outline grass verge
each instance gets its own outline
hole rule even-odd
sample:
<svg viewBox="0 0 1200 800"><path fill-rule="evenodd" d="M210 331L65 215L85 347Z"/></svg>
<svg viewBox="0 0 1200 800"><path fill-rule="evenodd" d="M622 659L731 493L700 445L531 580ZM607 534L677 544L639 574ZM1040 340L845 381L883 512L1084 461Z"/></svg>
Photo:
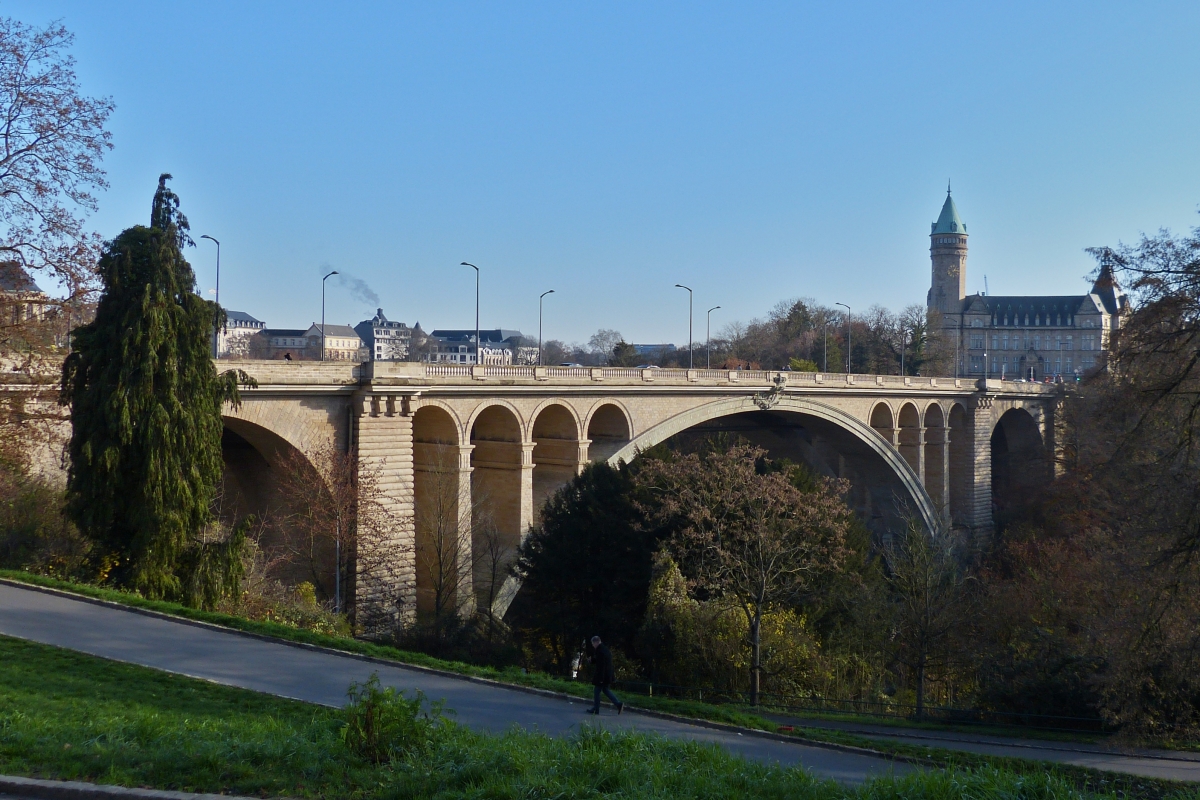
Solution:
<svg viewBox="0 0 1200 800"><path fill-rule="evenodd" d="M499 737L481 734L451 723L439 726L420 755L399 755L379 765L354 755L341 737L345 713L0 636L0 772L44 778L87 780L117 785L268 796L363 798L603 798L776 798L890 800L905 798L1054 800L1092 797L1052 770L1026 776L991 767L924 772L876 779L856 790L813 778L803 771L753 763L731 757L716 746L672 741L649 735L587 729L565 740L515 730Z"/></svg>
<svg viewBox="0 0 1200 800"><path fill-rule="evenodd" d="M270 637L317 646L514 685L529 687L591 699L591 686L538 673L526 673L517 668L498 669L438 659L428 655L346 637L317 633L278 623L255 621L227 614L203 611L171 602L149 600L135 594L54 579L14 570L0 570L0 577ZM1033 760L982 755L940 748L895 742L827 728L798 727L789 734L802 741L819 742L862 748L916 760L927 766L951 769L996 769L1027 778L1052 773L1072 787L1083 792L1156 800L1185 790L1184 784ZM743 708L694 701L638 695L630 698L632 706L693 719L710 721L775 733L779 732L779 724ZM943 731L949 727L929 726Z"/></svg>

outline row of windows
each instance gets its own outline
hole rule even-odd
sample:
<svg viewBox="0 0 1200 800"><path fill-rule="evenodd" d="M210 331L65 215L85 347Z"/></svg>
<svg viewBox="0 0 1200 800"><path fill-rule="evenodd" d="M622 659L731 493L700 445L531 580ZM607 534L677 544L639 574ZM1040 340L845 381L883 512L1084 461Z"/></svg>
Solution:
<svg viewBox="0 0 1200 800"><path fill-rule="evenodd" d="M1030 349L1039 350L1043 349L1052 350L1060 349L1069 351L1074 349L1073 335L1058 336L1053 339L1048 335L1044 337L1040 335L1027 336L1002 334L994 334L991 338L991 350L1023 350ZM1080 350L1091 351L1100 349L1097 335L1082 335L1080 339ZM980 350L986 347L986 336L972 333L970 340L970 349Z"/></svg>
<svg viewBox="0 0 1200 800"><path fill-rule="evenodd" d="M934 244L949 245L957 244L961 245L966 244L965 239L957 237L939 237L934 240Z"/></svg>
<svg viewBox="0 0 1200 800"><path fill-rule="evenodd" d="M990 362L989 374L1018 377L1029 371L1031 365L1027 359L1014 357L1010 360L1008 356L994 356L989 358ZM1036 370L1044 374L1069 374L1075 371L1075 362L1072 356L1038 359ZM983 356L971 356L969 368L971 373L983 373L984 360ZM1087 370L1095 367L1095 358L1088 356L1080 358L1078 365L1081 370Z"/></svg>
<svg viewBox="0 0 1200 800"><path fill-rule="evenodd" d="M993 315L990 327L1075 327L1075 318L1070 314L1057 314L1025 313L1022 317L1019 313L1014 315L1006 314ZM1093 328L1098 327L1098 321L1094 319L1086 319L1078 326L1084 328ZM970 327L975 328L985 327L984 320L976 318L971 321Z"/></svg>

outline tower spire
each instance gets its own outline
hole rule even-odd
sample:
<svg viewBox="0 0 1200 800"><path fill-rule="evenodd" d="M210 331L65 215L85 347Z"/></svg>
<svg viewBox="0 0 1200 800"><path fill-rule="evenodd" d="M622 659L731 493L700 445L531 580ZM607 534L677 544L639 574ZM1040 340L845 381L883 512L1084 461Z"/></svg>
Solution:
<svg viewBox="0 0 1200 800"><path fill-rule="evenodd" d="M951 193L950 179L948 177L947 192L948 197Z"/></svg>

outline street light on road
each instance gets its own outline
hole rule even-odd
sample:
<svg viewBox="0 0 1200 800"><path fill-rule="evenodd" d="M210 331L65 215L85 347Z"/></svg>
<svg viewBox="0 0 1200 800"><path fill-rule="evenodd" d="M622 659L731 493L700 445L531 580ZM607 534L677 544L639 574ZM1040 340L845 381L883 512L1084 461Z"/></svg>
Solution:
<svg viewBox="0 0 1200 800"><path fill-rule="evenodd" d="M217 248L216 261L216 275L215 300L218 306L220 306L219 297L219 279L220 257L220 242L212 236L206 235L201 235L201 239L207 239L214 242ZM216 331L214 331L213 354L215 358L218 354L218 341Z"/></svg>
<svg viewBox="0 0 1200 800"><path fill-rule="evenodd" d="M555 290L548 290L539 296L539 322L538 353L538 365L541 366L543 362L542 355L542 323L543 317L542 313L543 303L543 299L547 294L554 293Z"/></svg>
<svg viewBox="0 0 1200 800"><path fill-rule="evenodd" d="M851 309L849 305L842 303L834 303L847 309L847 374L850 374L851 370L851 361L852 345L851 338L852 334L851 323Z"/></svg>
<svg viewBox="0 0 1200 800"><path fill-rule="evenodd" d="M708 310L707 314L706 337L706 368L711 370L711 311L721 309L719 305Z"/></svg>
<svg viewBox="0 0 1200 800"><path fill-rule="evenodd" d="M478 267L467 262L461 262L460 265L472 267L476 272L476 298L475 329L476 335L475 339L476 353L476 364L481 365L482 359L479 325L479 289L480 271Z"/></svg>
<svg viewBox="0 0 1200 800"><path fill-rule="evenodd" d="M334 270L324 276L322 280L322 301L321 324L321 361L325 361L326 351L325 313L325 281L330 277L334 275L339 275L338 271Z"/></svg>
<svg viewBox="0 0 1200 800"><path fill-rule="evenodd" d="M692 310L693 292L691 288L680 284L675 284L676 288L685 288L689 293L689 337L688 341L689 361L689 369L693 368L692 337L692 333L693 317Z"/></svg>

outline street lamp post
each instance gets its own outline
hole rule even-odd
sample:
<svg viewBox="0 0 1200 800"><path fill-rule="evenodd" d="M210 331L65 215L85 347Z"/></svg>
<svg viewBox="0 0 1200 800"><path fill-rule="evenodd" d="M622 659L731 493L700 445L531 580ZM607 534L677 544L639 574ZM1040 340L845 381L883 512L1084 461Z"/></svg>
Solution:
<svg viewBox="0 0 1200 800"><path fill-rule="evenodd" d="M543 366L542 349L542 341L543 299L547 294L554 293L555 290L548 290L539 296L539 322L538 353L538 365Z"/></svg>
<svg viewBox="0 0 1200 800"><path fill-rule="evenodd" d="M719 305L708 310L707 314L706 337L706 368L711 370L711 311L721 309Z"/></svg>
<svg viewBox="0 0 1200 800"><path fill-rule="evenodd" d="M476 336L475 340L476 350L476 364L481 366L481 346L479 326L479 289L480 271L478 267L467 262L461 262L460 265L472 267L476 272L476 299L475 328Z"/></svg>
<svg viewBox="0 0 1200 800"><path fill-rule="evenodd" d="M688 342L689 358L689 369L693 369L693 350L692 343L693 317L692 310L693 292L691 288L680 284L675 284L676 288L685 288L689 293L689 338Z"/></svg>
<svg viewBox="0 0 1200 800"><path fill-rule="evenodd" d="M852 333L851 322L851 309L849 305L842 303L834 303L847 309L847 374L850 374L851 370L852 341L851 340Z"/></svg>
<svg viewBox="0 0 1200 800"><path fill-rule="evenodd" d="M335 269L323 277L322 282L322 301L321 324L321 361L325 361L326 351L325 312L325 281L331 276L339 274Z"/></svg>
<svg viewBox="0 0 1200 800"><path fill-rule="evenodd" d="M203 235L199 238L208 239L214 242L217 248L216 263L216 275L215 298L216 304L220 307L219 294L219 280L220 258L220 242L212 236L207 235ZM214 332L213 354L215 358L218 354L218 340L216 330Z"/></svg>
<svg viewBox="0 0 1200 800"><path fill-rule="evenodd" d="M902 349L901 358L901 376L906 375L905 368L905 360L908 332L906 329L902 329L902 338L901 345Z"/></svg>

